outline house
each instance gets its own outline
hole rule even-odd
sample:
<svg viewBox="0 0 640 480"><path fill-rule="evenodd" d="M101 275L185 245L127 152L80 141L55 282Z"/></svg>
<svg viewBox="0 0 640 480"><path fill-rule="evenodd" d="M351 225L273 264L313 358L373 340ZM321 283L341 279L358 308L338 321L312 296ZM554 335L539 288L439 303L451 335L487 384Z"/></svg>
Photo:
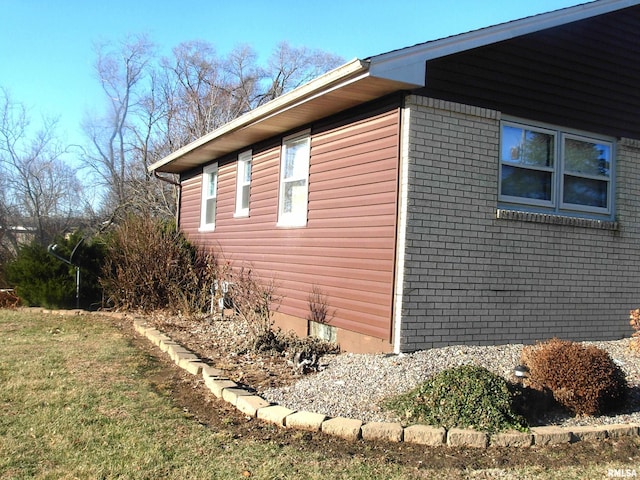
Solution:
<svg viewBox="0 0 640 480"><path fill-rule="evenodd" d="M152 171L179 173L181 186L180 227L196 244L219 246L228 260L250 264L263 278L275 279L283 298L275 322L300 333L317 332L334 335L344 349L361 352L404 352L451 344L529 343L555 336L576 340L613 339L629 336L628 311L640 305L640 73L640 0L600 0L394 51L348 63L206 135L154 164ZM309 294L315 289L323 294L333 315L326 326L308 322Z"/></svg>

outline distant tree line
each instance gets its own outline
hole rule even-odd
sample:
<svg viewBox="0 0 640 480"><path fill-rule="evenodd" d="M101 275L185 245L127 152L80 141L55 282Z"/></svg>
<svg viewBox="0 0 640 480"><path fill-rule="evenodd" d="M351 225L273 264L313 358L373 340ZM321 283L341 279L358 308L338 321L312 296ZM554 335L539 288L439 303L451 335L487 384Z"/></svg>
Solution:
<svg viewBox="0 0 640 480"><path fill-rule="evenodd" d="M14 254L21 239L31 237L42 247L64 232L77 229L98 230L130 214L168 218L175 216L177 192L176 178L167 175L162 182L148 172L147 167L168 154L241 115L293 89L342 63L342 58L326 52L279 43L264 66L259 63L256 51L248 45L240 45L226 55L220 55L212 44L200 40L178 44L169 55L159 55L157 46L145 36L133 36L120 41L96 46L95 73L104 95L95 102L97 111L87 113L82 125L87 140L81 145L65 145L57 135L57 119L44 119L39 129L33 131L28 109L0 87L0 267Z"/></svg>

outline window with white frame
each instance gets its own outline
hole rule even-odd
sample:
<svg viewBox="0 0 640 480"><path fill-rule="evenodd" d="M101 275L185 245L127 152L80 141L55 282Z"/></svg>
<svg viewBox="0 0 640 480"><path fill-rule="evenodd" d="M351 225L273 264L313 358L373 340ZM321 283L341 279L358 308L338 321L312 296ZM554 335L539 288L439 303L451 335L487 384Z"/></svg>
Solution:
<svg viewBox="0 0 640 480"><path fill-rule="evenodd" d="M501 203L523 205L558 214L593 214L612 215L613 187L612 181L613 167L613 141L593 135L571 132L547 126L535 126L517 122L503 121L501 128L499 199Z"/></svg>
<svg viewBox="0 0 640 480"><path fill-rule="evenodd" d="M214 230L215 225L217 197L218 167L217 163L204 167L202 179L202 194L200 230Z"/></svg>
<svg viewBox="0 0 640 480"><path fill-rule="evenodd" d="M281 153L280 178L280 184L278 226L305 226L307 221L308 184L310 153L310 142L309 131L284 138Z"/></svg>
<svg viewBox="0 0 640 480"><path fill-rule="evenodd" d="M245 217L249 215L249 207L250 189L251 177L252 155L252 151L247 151L240 154L238 158L237 167L236 198L236 202L235 217Z"/></svg>

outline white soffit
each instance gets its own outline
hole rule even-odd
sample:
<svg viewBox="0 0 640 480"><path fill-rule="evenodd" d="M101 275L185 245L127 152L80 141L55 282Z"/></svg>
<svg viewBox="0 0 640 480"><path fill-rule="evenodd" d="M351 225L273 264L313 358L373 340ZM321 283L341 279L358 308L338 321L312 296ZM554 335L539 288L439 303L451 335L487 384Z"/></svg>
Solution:
<svg viewBox="0 0 640 480"><path fill-rule="evenodd" d="M425 86L426 64L429 60L465 51L543 30L608 13L640 4L640 0L599 0L587 3L425 43L371 57L365 60L355 59L249 112L174 152L149 167L150 171L178 173L212 161L222 156L317 120L397 91Z"/></svg>

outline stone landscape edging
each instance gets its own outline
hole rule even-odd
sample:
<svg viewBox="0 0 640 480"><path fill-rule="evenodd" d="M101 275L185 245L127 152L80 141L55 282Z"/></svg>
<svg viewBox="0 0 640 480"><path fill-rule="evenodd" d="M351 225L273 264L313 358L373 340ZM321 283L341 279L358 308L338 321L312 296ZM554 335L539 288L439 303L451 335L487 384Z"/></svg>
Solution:
<svg viewBox="0 0 640 480"><path fill-rule="evenodd" d="M331 417L318 413L293 410L283 406L271 403L254 393L251 389L242 387L228 378L221 370L205 363L193 352L176 342L168 335L153 327L147 327L145 320L133 318L134 330L169 355L172 361L189 373L202 376L206 387L217 397L229 403L245 415L282 427L324 433L350 440L401 442L429 446L471 447L475 448L548 446L587 440L598 440L631 436L640 436L640 425L636 423L569 427L547 426L531 427L529 432L509 431L491 434L473 429L452 428L448 430L444 428L425 425L412 425L404 427L400 423L386 422L364 422L360 420L342 417Z"/></svg>

